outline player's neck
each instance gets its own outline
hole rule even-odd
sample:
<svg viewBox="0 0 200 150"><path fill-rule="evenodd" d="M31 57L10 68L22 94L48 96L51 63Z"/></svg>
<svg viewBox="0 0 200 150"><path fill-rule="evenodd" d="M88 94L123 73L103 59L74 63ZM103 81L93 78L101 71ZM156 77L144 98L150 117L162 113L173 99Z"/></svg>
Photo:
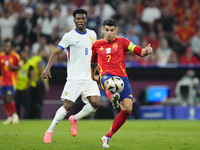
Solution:
<svg viewBox="0 0 200 150"><path fill-rule="evenodd" d="M86 32L86 28L82 29L75 28L77 29L76 30L80 33L85 33Z"/></svg>
<svg viewBox="0 0 200 150"><path fill-rule="evenodd" d="M105 38L104 39L105 42L109 42L109 43L114 41L115 40L115 36L113 39L109 40Z"/></svg>

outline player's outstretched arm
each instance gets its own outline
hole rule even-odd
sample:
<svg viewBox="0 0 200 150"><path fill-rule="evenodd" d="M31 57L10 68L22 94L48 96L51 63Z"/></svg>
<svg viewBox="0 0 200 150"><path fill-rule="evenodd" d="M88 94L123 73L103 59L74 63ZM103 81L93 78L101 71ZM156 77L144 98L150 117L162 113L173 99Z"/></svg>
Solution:
<svg viewBox="0 0 200 150"><path fill-rule="evenodd" d="M153 53L153 50L150 44L148 44L148 46L142 49L141 54L142 57L144 57L148 55Z"/></svg>
<svg viewBox="0 0 200 150"><path fill-rule="evenodd" d="M41 75L42 80L43 79L46 79L50 77L51 79L52 77L51 76L50 69L53 64L57 59L59 54L63 51L60 47L57 47L55 51L52 53L50 57L47 65L45 69Z"/></svg>
<svg viewBox="0 0 200 150"><path fill-rule="evenodd" d="M100 76L96 75L97 66L97 63L91 63L91 78L95 81L99 81L99 77Z"/></svg>

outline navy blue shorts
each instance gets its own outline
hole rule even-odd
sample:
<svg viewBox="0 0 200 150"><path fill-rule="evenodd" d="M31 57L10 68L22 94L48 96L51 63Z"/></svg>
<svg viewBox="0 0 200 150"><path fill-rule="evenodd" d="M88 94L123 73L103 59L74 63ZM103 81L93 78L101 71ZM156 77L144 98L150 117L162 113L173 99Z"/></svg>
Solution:
<svg viewBox="0 0 200 150"><path fill-rule="evenodd" d="M13 96L14 94L14 87L12 86L2 86L1 89L1 95L8 95Z"/></svg>
<svg viewBox="0 0 200 150"><path fill-rule="evenodd" d="M123 99L128 98L132 99L133 100L132 92L129 80L127 77L119 77L123 80L124 84L124 88L122 92L120 93L120 97L119 101L120 103ZM104 74L106 75L102 75L100 78L100 83L102 87L103 91L105 89L104 84L105 81L110 78L114 76L115 75L108 74Z"/></svg>

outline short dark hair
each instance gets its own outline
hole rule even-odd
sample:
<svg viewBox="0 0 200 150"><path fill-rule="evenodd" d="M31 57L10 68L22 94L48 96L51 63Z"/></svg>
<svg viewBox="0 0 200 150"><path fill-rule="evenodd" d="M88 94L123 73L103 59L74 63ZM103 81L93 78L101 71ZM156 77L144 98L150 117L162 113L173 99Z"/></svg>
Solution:
<svg viewBox="0 0 200 150"><path fill-rule="evenodd" d="M73 14L74 19L76 15L77 14L85 14L87 18L87 11L83 9L78 9L74 11Z"/></svg>
<svg viewBox="0 0 200 150"><path fill-rule="evenodd" d="M104 28L105 26L106 25L111 26L115 26L116 28L117 24L116 21L113 19L106 19L103 23Z"/></svg>
<svg viewBox="0 0 200 150"><path fill-rule="evenodd" d="M12 43L11 39L7 38L2 41L2 45L8 45L6 44L12 45Z"/></svg>

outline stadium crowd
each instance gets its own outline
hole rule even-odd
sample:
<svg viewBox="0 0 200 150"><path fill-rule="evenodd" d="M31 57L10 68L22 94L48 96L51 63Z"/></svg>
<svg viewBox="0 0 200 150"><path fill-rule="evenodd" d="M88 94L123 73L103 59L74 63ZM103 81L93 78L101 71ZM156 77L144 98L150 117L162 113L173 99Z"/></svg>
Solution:
<svg viewBox="0 0 200 150"><path fill-rule="evenodd" d="M165 66L171 64L199 64L200 60L200 8L200 0L64 0L5 0L1 1L0 10L0 37L1 41L6 38L11 38L13 45L13 49L18 53L24 50L29 51L31 55L35 55L41 49L45 50L46 54L45 58L46 62L53 51L54 51L61 37L67 32L74 28L72 12L78 8L85 8L88 12L88 19L87 28L95 30L99 38L103 37L101 30L102 23L105 19L112 18L116 20L118 24L118 29L117 36L128 38L136 45L143 47L149 42L153 48L154 53L148 57L142 58L132 55L127 54L126 63L128 68L138 64L141 65L152 65ZM59 57L58 62L66 62L66 54L62 53Z"/></svg>

